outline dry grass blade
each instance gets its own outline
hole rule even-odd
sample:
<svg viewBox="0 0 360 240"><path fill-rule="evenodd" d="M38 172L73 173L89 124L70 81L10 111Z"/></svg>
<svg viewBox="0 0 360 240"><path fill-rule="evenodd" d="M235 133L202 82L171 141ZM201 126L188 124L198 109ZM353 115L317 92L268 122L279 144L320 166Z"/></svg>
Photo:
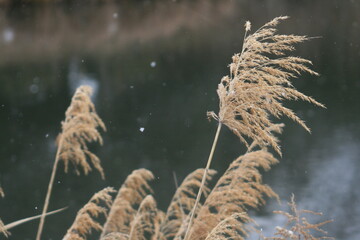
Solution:
<svg viewBox="0 0 360 240"><path fill-rule="evenodd" d="M182 224L186 224L186 219L188 215L192 209L195 203L196 196L201 184L202 177L204 173L204 169L197 169L185 178L180 186L177 190L169 206L164 220L161 225L161 231L166 239L169 240L173 239L178 232ZM216 170L210 170L207 175L207 182L211 181L212 177L216 174ZM204 186L203 191L205 198L211 190Z"/></svg>
<svg viewBox="0 0 360 240"><path fill-rule="evenodd" d="M111 208L109 215L105 224L104 229L102 233L102 237L110 233L115 232L126 234L130 234L130 224L133 220L139 206L143 199L150 193L152 193L152 190L148 183L150 181L154 178L153 174L149 171L145 169L139 169L132 172L127 178L124 183L121 187Z"/></svg>
<svg viewBox="0 0 360 240"><path fill-rule="evenodd" d="M318 106L325 107L323 105L312 98L301 93L294 88L290 80L298 77L303 72L315 75L318 74L310 69L311 61L300 57L286 56L286 53L295 50L294 45L310 39L306 36L288 35L282 35L276 34L276 27L280 21L288 17L277 17L259 29L253 34L246 36L247 32L250 31L250 23L246 23L246 32L241 53L233 55L233 61L230 65L230 76L223 77L217 91L220 100L218 116L213 112L207 114L226 126L231 130L248 146L246 137L255 141L262 146L271 146L281 155L280 148L275 137L268 129L272 127L274 123L270 120L271 116L278 118L282 116L286 116L298 123L308 131L311 131L300 118L290 109L283 106L282 100L303 100L314 104Z"/></svg>
<svg viewBox="0 0 360 240"><path fill-rule="evenodd" d="M154 198L148 194L142 202L134 219L131 224L131 228L129 236L129 240L155 240L159 239L160 234L160 230L161 214L158 212Z"/></svg>
<svg viewBox="0 0 360 240"><path fill-rule="evenodd" d="M254 221L245 213L236 213L220 222L210 233L206 238L206 240L229 240L227 239L236 240L244 240L248 235L248 231L246 227L245 226L246 223Z"/></svg>
<svg viewBox="0 0 360 240"><path fill-rule="evenodd" d="M102 229L102 225L94 219L102 215L107 216L107 212L110 207L112 203L112 198L110 193L115 192L114 188L108 187L93 195L93 196L87 204L78 212L74 222L67 232L63 239L66 240L87 240L87 235L91 234L92 230L101 231ZM100 205L106 206L104 207Z"/></svg>
<svg viewBox="0 0 360 240"><path fill-rule="evenodd" d="M322 215L322 213L315 212L307 210L298 210L295 201L294 195L292 195L289 204L291 211L291 213L286 212L282 211L277 211L273 212L275 213L283 215L288 219L285 227L279 227L281 226L276 227L276 233L277 237L263 238L266 240L289 240L287 239L296 240L312 240L331 239L335 239L327 236L323 236L317 237L313 236L314 233L327 235L327 232L320 228L327 223L333 222L331 220L325 221L318 223L309 223L305 217L302 217L303 214L306 213L314 215Z"/></svg>
<svg viewBox="0 0 360 240"><path fill-rule="evenodd" d="M38 219L43 215L41 214L39 215L38 215L21 219L7 224L3 227L7 230L11 229L15 227L28 222L31 221ZM63 208L46 213L46 216L52 215L60 212L68 208L66 207Z"/></svg>
<svg viewBox="0 0 360 240"><path fill-rule="evenodd" d="M36 238L36 240L40 240L45 220L45 216L49 203L56 172L59 161L63 160L65 167L65 172L67 172L69 162L73 163L77 174L80 174L78 167L82 168L86 175L92 169L90 165L87 161L88 158L92 164L100 173L104 180L104 173L99 158L88 150L87 146L87 142L98 141L102 145L102 138L97 128L99 127L106 131L105 125L97 114L94 105L91 100L92 88L88 86L80 86L76 91L73 97L70 105L66 112L66 116L65 121L62 122L62 132L57 138L58 148L49 183L44 205Z"/></svg>
<svg viewBox="0 0 360 240"><path fill-rule="evenodd" d="M10 234L6 229L4 225L4 224L0 218L0 233L1 233L6 237L8 237Z"/></svg>
<svg viewBox="0 0 360 240"><path fill-rule="evenodd" d="M241 156L232 163L222 177L218 181L216 185L209 195L204 204L200 209L198 214L190 230L189 239L194 240L201 240L205 239L215 226L221 221L235 213L246 212L249 207L256 208L265 203L264 196L273 197L277 197L270 187L262 183L262 176L258 169L261 168L267 171L271 168L272 165L278 162L270 153L264 150L258 150L260 151L251 152Z"/></svg>

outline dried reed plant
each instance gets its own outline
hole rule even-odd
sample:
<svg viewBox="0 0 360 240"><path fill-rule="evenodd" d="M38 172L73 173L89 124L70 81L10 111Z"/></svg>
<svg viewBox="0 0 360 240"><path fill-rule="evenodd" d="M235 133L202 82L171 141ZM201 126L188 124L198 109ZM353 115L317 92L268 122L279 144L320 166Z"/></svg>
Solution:
<svg viewBox="0 0 360 240"><path fill-rule="evenodd" d="M129 236L129 240L158 240L160 236L160 224L162 220L162 214L157 210L156 202L152 196L148 194L141 203L134 219L131 224L131 228Z"/></svg>
<svg viewBox="0 0 360 240"><path fill-rule="evenodd" d="M148 182L154 179L153 174L149 171L145 169L139 169L133 171L127 178L123 184L120 188L112 206L108 217L105 224L101 237L104 237L110 233L116 233L116 232L124 234L129 235L131 230L131 224L137 212L139 206L143 200L148 194L153 192Z"/></svg>
<svg viewBox="0 0 360 240"><path fill-rule="evenodd" d="M241 53L233 55L233 61L230 65L230 76L223 77L218 87L217 91L220 101L218 114L211 112L207 113L221 124L226 125L247 147L249 145L245 137L258 142L262 147L271 146L281 155L280 148L274 135L267 129L275 124L270 120L271 116L278 118L285 116L293 120L310 132L310 130L300 118L290 109L283 106L282 101L287 100L303 100L314 104L321 107L325 106L312 98L303 94L295 89L290 80L296 78L303 72L315 75L319 75L307 66L313 64L308 60L300 57L286 56L287 52L295 50L294 45L310 39L306 36L286 35L282 35L276 34L276 27L280 21L289 17L278 17L263 26L254 33L247 36L248 31L250 31L250 22L246 22L246 29L243 46Z"/></svg>
<svg viewBox="0 0 360 240"><path fill-rule="evenodd" d="M96 112L95 107L91 100L92 89L88 86L80 86L76 91L73 97L70 105L65 114L66 118L62 123L62 130L57 139L57 143L58 147L50 179L40 222L36 238L36 240L40 240L45 220L45 215L47 211L57 168L59 162L63 161L65 168L65 172L67 172L69 163L70 161L74 166L77 174L81 174L78 168L82 168L85 174L88 174L91 169L91 165L86 161L89 159L91 163L100 173L102 178L104 178L104 173L99 158L88 150L87 143L97 141L102 145L102 138L98 130L99 127L105 131L106 127Z"/></svg>
<svg viewBox="0 0 360 240"><path fill-rule="evenodd" d="M249 231L245 225L245 223L253 222L253 220L244 212L242 213L237 213L233 214L229 217L226 218L217 225L209 234L206 238L206 240L226 240L230 239L235 240L244 240L248 235L248 231Z"/></svg>
<svg viewBox="0 0 360 240"><path fill-rule="evenodd" d="M230 75L222 78L217 90L219 98L219 111L217 115L213 112L208 112L208 117L218 121L218 126L206 166L200 189L197 196L197 200L192 211L188 228L184 239L187 240L197 206L201 196L206 177L207 172L210 167L222 125L227 126L249 149L251 145L247 139L251 140L257 144L261 149L270 146L281 156L281 151L276 137L271 129L277 128L276 124L270 119L273 117L278 118L285 116L293 120L310 132L310 130L300 118L290 109L283 106L282 100L303 100L314 104L321 107L325 106L312 98L303 94L295 89L290 80L298 77L303 72L315 75L318 74L309 68L311 61L303 58L285 55L295 49L294 45L310 39L306 36L288 35L281 35L276 33L277 31L276 27L280 21L287 19L289 17L277 17L260 28L252 34L247 35L251 28L250 22L246 22L243 46L241 52L233 56L230 66Z"/></svg>
<svg viewBox="0 0 360 240"><path fill-rule="evenodd" d="M89 202L82 207L77 214L74 222L67 232L63 239L64 240L87 240L86 236L92 232L92 230L101 231L102 229L102 225L94 219L99 217L101 215L107 216L108 207L110 209L112 202L112 198L110 193L117 192L112 188L108 187L93 195Z"/></svg>
<svg viewBox="0 0 360 240"><path fill-rule="evenodd" d="M189 239L194 240L204 240L215 227L222 221L233 214L247 212L249 207L255 209L264 204L265 203L264 196L273 197L278 198L277 194L268 186L262 183L262 176L258 169L262 169L266 171L270 169L272 165L277 163L278 161L273 155L265 150L260 150L248 153L247 153L231 163L227 170L217 183L207 198L204 204L200 209L190 229Z"/></svg>
<svg viewBox="0 0 360 240"><path fill-rule="evenodd" d="M161 225L161 231L165 239L170 240L174 238L179 231L181 226L186 220L195 203L196 195L201 185L201 180L204 173L204 169L197 169L186 177L176 191L170 203L165 216L164 220ZM207 182L211 181L212 177L216 174L216 170L210 170L207 176ZM203 192L205 198L211 190L205 185Z"/></svg>
<svg viewBox="0 0 360 240"><path fill-rule="evenodd" d="M291 213L286 212L282 211L273 211L277 214L283 215L287 218L287 222L285 227L278 226L275 233L276 237L264 237L265 240L310 240L331 239L335 238L325 236L316 237L312 235L316 232L322 234L327 235L327 232L320 228L327 223L333 222L329 220L318 223L309 223L306 218L301 215L305 214L309 214L321 216L323 214L321 213L308 210L298 210L296 204L294 195L292 195L289 203L288 204L290 207Z"/></svg>

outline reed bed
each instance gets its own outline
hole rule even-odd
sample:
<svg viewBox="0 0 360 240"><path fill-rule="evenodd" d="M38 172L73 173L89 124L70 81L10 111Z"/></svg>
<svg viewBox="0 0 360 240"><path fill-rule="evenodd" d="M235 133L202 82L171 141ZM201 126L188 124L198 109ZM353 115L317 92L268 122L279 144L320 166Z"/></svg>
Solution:
<svg viewBox="0 0 360 240"><path fill-rule="evenodd" d="M207 116L219 122L206 167L190 173L183 181L174 194L166 213L158 209L151 184L154 177L153 173L145 169L134 170L126 179L113 199L111 193L117 192L112 188L106 188L95 194L85 206L79 210L74 222L64 236L63 240L85 240L98 231L100 240L203 240L246 239L250 231L256 231L248 225L253 222L249 214L249 210L255 210L264 205L269 197L278 199L278 195L262 181L262 171L269 171L273 165L279 162L275 155L271 153L270 149L274 150L277 155L281 156L280 145L276 134L281 134L284 124L274 121L284 116L291 119L310 132L306 124L291 109L284 107L283 100L302 100L324 108L321 103L295 89L290 81L303 73L318 75L310 67L311 61L300 57L288 56L289 52L295 50L295 45L310 39L306 36L286 35L277 34L276 26L288 17L277 17L251 34L251 22L246 22L243 46L241 52L233 56L229 75L222 78L217 89L220 103L218 113L209 112ZM58 148L44 208L45 213L49 202L52 184L58 162L63 161L66 172L70 163L74 165L76 173L80 174L79 168L87 175L93 167L104 177L104 173L99 159L87 149L87 142L96 141L103 143L98 128L106 129L96 112L93 104L90 99L91 91L89 87L81 86L76 92L66 113L66 118L62 125L62 131L58 139ZM315 212L297 209L293 196L290 201L291 213L279 211L275 213L285 215L288 219L287 227L277 227L276 235L272 237L258 236L263 239L286 240L313 240L331 238L320 228L331 221L310 224L302 215L303 213L320 214ZM211 183L215 180L216 170L209 169L223 124L229 128L247 147L247 152L235 159L217 180L213 188ZM43 214L36 240L40 240L45 214ZM0 231L7 235L6 230L0 221ZM314 231L324 235L317 237L312 236ZM105 219L103 224L100 216Z"/></svg>

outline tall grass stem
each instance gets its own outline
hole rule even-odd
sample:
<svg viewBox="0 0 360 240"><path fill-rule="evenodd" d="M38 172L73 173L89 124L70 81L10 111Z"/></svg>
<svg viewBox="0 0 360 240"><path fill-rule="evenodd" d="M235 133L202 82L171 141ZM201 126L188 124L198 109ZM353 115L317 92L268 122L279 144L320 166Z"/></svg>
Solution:
<svg viewBox="0 0 360 240"><path fill-rule="evenodd" d="M54 181L56 173L58 163L60 159L60 151L62 143L62 138L61 138L59 143L56 155L55 160L53 167L52 172L50 179L46 196L42 213L37 233L36 240L40 240L43 229L44 224L45 222L45 218L49 203L53 186Z"/></svg>
<svg viewBox="0 0 360 240"><path fill-rule="evenodd" d="M197 207L202 195L202 193L205 183L207 176L208 170L209 172L210 167L213 157L217 144L218 139L221 129L222 124L219 122L218 126L214 139L213 143L206 166L202 179L201 185L199 189L195 203L193 208L191 212L190 219L187 228L184 238L184 240L187 240L194 217Z"/></svg>

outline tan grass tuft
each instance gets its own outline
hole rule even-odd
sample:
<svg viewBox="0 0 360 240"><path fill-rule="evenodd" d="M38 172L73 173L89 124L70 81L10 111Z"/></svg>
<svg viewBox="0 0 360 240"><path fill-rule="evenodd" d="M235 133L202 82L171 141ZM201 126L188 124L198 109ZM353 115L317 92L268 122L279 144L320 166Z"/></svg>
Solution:
<svg viewBox="0 0 360 240"><path fill-rule="evenodd" d="M4 224L0 218L0 233L1 233L6 237L8 237L10 234L6 229L4 225Z"/></svg>
<svg viewBox="0 0 360 240"><path fill-rule="evenodd" d="M112 187L108 187L93 195L93 196L87 204L78 212L74 222L67 232L63 239L66 240L86 240L88 235L92 234L92 230L101 231L102 229L102 225L94 219L102 215L107 216L108 207L110 209L112 202L112 197L109 193L116 192ZM106 206L104 207L100 205Z"/></svg>
<svg viewBox="0 0 360 240"><path fill-rule="evenodd" d="M111 208L109 215L105 224L104 229L102 233L102 237L110 233L115 232L126 234L130 234L130 225L133 220L139 206L145 197L150 193L152 193L152 190L148 183L149 181L153 180L154 176L151 172L145 169L139 169L133 171L127 178L124 183L121 187Z"/></svg>
<svg viewBox="0 0 360 240"><path fill-rule="evenodd" d="M194 240L203 240L211 232L213 228L223 220L235 213L247 212L248 208L257 208L265 203L264 196L273 197L277 198L277 194L273 192L270 187L262 183L262 176L258 169L261 168L266 171L270 169L272 165L278 162L270 153L264 150L261 150L253 152L247 153L232 162L227 170L219 180L214 188L209 195L204 204L200 209L198 215L195 219L190 231L190 235L189 239Z"/></svg>
<svg viewBox="0 0 360 240"><path fill-rule="evenodd" d="M246 223L253 222L253 220L244 212L242 213L236 213L226 218L217 225L210 233L206 238L206 240L226 240L230 239L235 240L245 240L248 235L248 231L246 226L245 225Z"/></svg>
<svg viewBox="0 0 360 240"><path fill-rule="evenodd" d="M270 120L271 116L278 118L285 116L293 120L310 132L310 130L300 118L290 109L283 106L282 100L303 100L314 104L321 107L325 106L312 98L301 93L294 88L290 80L298 77L303 72L315 75L318 74L309 68L312 63L308 60L303 58L285 55L295 49L294 45L310 39L306 36L288 35L284 35L276 34L277 30L276 27L280 21L289 17L278 17L263 26L254 33L247 36L246 34L250 31L250 21L245 24L246 31L242 51L232 57L233 62L230 65L230 76L223 77L217 91L220 100L219 107L220 109L217 115L213 112L209 112L208 116L214 118L226 126L239 137L242 142L247 146L249 145L245 137L257 142L261 146L272 146L281 156L281 152L276 138L268 129L272 127L274 123Z"/></svg>
<svg viewBox="0 0 360 240"><path fill-rule="evenodd" d="M288 204L290 207L291 213L286 212L282 211L273 211L275 213L283 215L287 218L287 222L285 227L279 227L281 226L276 227L275 235L278 237L265 237L264 240L289 240L287 239L296 240L312 240L331 239L335 239L327 236L323 236L317 237L313 236L314 233L318 233L322 234L327 235L327 232L320 228L327 223L333 222L329 220L318 223L309 223L306 218L301 215L305 214L309 214L321 216L322 213L305 210L298 210L295 201L294 195L292 195L289 203Z"/></svg>
<svg viewBox="0 0 360 240"><path fill-rule="evenodd" d="M161 226L161 231L166 239L169 240L174 239L180 228L182 224L186 225L186 219L188 215L192 209L195 203L196 196L201 184L202 177L204 173L204 169L197 169L185 178L182 183L176 191L170 204L169 205L165 218ZM216 170L210 170L207 176L207 182L211 181L212 177L216 174ZM204 186L203 191L205 198L211 190Z"/></svg>
<svg viewBox="0 0 360 240"><path fill-rule="evenodd" d="M140 206L134 219L131 224L131 228L129 236L129 240L155 240L159 239L160 234L160 230L161 214L158 212L154 198L148 194L142 202Z"/></svg>

